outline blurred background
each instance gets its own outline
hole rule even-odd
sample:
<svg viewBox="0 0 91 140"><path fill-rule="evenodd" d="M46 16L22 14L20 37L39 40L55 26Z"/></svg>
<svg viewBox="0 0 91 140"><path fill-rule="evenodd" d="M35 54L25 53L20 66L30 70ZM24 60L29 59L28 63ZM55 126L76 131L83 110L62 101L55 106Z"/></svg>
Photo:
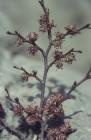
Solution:
<svg viewBox="0 0 91 140"><path fill-rule="evenodd" d="M39 25L38 21L40 16L43 12L37 0L0 0L0 97L5 94L4 90L4 86L9 83L12 85L10 89L13 96L18 95L24 103L24 98L32 93L33 97L36 93L40 92L30 84L22 83L19 79L21 72L13 69L14 65L26 67L27 70L37 70L40 77L42 77L43 68L41 56L39 52L35 57L28 55L27 50L28 47L26 43L24 47L17 48L15 44L16 38L7 35L6 33L8 30L13 32L15 29L21 33L25 36L27 36L29 32L39 32ZM83 51L83 54L77 56L77 61L71 65L66 65L63 70L57 70L53 66L49 73L49 78L53 78L57 80L56 85L53 79L48 81L48 85L52 86L56 86L55 91L58 86L63 85L64 88L65 85L70 86L75 79L79 81L87 71L91 65L91 30L84 30L81 34L73 38L67 37L62 46L64 50L68 50L71 48L75 48ZM53 32L53 36L56 31L64 31L64 27L72 24L77 26L78 28L83 26L86 24L91 23L91 0L45 0L46 4L50 10L50 18L53 19L57 27ZM82 110L84 112L78 114L71 120L75 128L78 128L78 132L72 135L69 139L76 140L79 138L79 140L86 140L91 139L91 117L87 117L91 115L91 108L90 110L91 102L91 81L89 81L85 84L81 86L83 87L78 88L80 94L74 93L77 97L76 101L73 100L69 103L64 105L66 112L69 116L74 111ZM46 34L39 34L40 37L37 42L44 50L47 46L48 42ZM31 92L30 86L33 88ZM32 82L36 82L33 79ZM57 81L59 83L57 86ZM30 82L31 84L31 79ZM37 100L38 102L38 97Z"/></svg>

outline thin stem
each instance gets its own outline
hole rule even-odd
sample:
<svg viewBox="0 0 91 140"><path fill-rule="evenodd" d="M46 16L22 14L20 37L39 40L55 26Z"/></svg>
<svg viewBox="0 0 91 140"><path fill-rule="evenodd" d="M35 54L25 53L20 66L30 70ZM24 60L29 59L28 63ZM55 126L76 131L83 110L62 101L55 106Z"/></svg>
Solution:
<svg viewBox="0 0 91 140"><path fill-rule="evenodd" d="M56 60L53 60L48 66L48 70L55 64Z"/></svg>
<svg viewBox="0 0 91 140"><path fill-rule="evenodd" d="M41 135L40 139L43 140L44 140L44 136L45 126L45 122L43 120L44 115L43 112L42 107L43 109L44 100L45 96L44 98L45 90L45 86L47 77L48 67L48 59L47 61L48 57L48 54L51 48L52 44L52 40L51 27L49 27L48 32L48 34L49 44L44 57L44 71L43 78L41 86L41 105L40 103L41 113L42 118L41 127ZM49 8L48 10L45 6L44 0L40 0L39 2L43 10L45 15L46 15L48 23L49 23Z"/></svg>
<svg viewBox="0 0 91 140"><path fill-rule="evenodd" d="M66 36L79 34L81 30L82 31L85 29L91 29L90 25L91 25L91 24L86 24L86 25L83 26L83 27L76 29L76 32L65 32L67 33L63 34L62 39L65 39Z"/></svg>
<svg viewBox="0 0 91 140"><path fill-rule="evenodd" d="M68 99L70 95L72 91L73 91L79 86L87 80L91 79L91 67L86 74L83 79L82 79L78 82L75 81L66 95L67 95Z"/></svg>
<svg viewBox="0 0 91 140"><path fill-rule="evenodd" d="M41 83L43 81L36 75L38 74L30 73L29 72L24 69L26 68L20 67L20 68L16 66L14 66L14 68L22 71L28 75L29 77L33 77L38 81Z"/></svg>
<svg viewBox="0 0 91 140"><path fill-rule="evenodd" d="M41 102L40 106L41 110L41 115L42 119L41 124L41 135L40 139L43 140L44 138L45 124L44 120L43 119L44 116L42 108L43 108L44 100L45 96L44 98L45 91L45 87L47 76L47 71L48 73L47 69L48 61L47 60L47 56L45 56L44 61L44 69L43 80L41 86Z"/></svg>
<svg viewBox="0 0 91 140"><path fill-rule="evenodd" d="M4 128L4 130L5 128L7 132L17 137L21 140L25 140L24 136L18 131L13 128L7 124L4 120L0 119L0 123Z"/></svg>

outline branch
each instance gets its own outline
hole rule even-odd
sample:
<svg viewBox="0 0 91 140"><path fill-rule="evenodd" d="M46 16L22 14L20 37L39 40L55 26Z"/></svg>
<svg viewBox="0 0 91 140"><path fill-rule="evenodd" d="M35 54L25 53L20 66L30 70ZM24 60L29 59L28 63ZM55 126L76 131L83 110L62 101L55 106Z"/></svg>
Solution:
<svg viewBox="0 0 91 140"><path fill-rule="evenodd" d="M16 66L14 66L14 68L22 71L28 75L30 77L34 77L35 79L41 83L42 81L37 75L37 73L33 71L32 73L27 72L23 67L20 67L20 68Z"/></svg>
<svg viewBox="0 0 91 140"><path fill-rule="evenodd" d="M91 79L91 66L87 73L84 77L83 79L78 82L75 81L71 87L67 94L67 98L69 98L72 91L73 91L79 86L87 80Z"/></svg>
<svg viewBox="0 0 91 140"><path fill-rule="evenodd" d="M77 31L71 31L73 32L67 31L64 35L63 33L62 39L65 39L66 36L71 35L75 35L80 33L80 31L83 31L85 29L91 29L90 25L91 25L91 24L87 24L86 25L78 29L75 30Z"/></svg>
<svg viewBox="0 0 91 140"><path fill-rule="evenodd" d="M73 52L74 53L82 53L82 51L80 50L76 50L73 48L69 50L69 51L62 55L62 58L68 54ZM57 60L53 60L48 66L47 70L49 70L49 68L53 66ZM61 58L60 57L60 59L61 59Z"/></svg>
<svg viewBox="0 0 91 140"><path fill-rule="evenodd" d="M5 130L6 128L7 132L17 137L21 140L25 140L24 136L18 131L13 128L9 126L8 127L8 123L7 125L6 122L4 120L0 119L0 123L4 128Z"/></svg>
<svg viewBox="0 0 91 140"><path fill-rule="evenodd" d="M19 37L23 40L24 44L26 41L26 43L31 44L35 46L36 46L37 50L38 49L42 54L44 58L45 54L44 50L33 41L28 40L19 33L17 32L19 31L16 31L13 33L9 31L6 33L9 35L13 35Z"/></svg>
<svg viewBox="0 0 91 140"><path fill-rule="evenodd" d="M55 64L56 60L54 60L48 65L47 72L50 68L51 67Z"/></svg>
<svg viewBox="0 0 91 140"><path fill-rule="evenodd" d="M48 16L47 10L44 3L44 0L39 0L39 2L46 16L47 15Z"/></svg>
<svg viewBox="0 0 91 140"><path fill-rule="evenodd" d="M76 50L73 48L71 49L63 55L67 55L71 53L80 53L81 55L82 51L80 50Z"/></svg>

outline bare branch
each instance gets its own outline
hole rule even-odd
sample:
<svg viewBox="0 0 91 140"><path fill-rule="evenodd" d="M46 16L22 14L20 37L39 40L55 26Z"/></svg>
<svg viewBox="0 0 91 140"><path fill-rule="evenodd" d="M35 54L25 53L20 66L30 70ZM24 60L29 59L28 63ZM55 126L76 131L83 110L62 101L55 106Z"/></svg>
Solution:
<svg viewBox="0 0 91 140"><path fill-rule="evenodd" d="M83 52L80 50L76 50L73 48L71 49L63 55L66 55L73 52L76 53L74 52L79 53L81 54Z"/></svg>
<svg viewBox="0 0 91 140"><path fill-rule="evenodd" d="M28 75L29 77L33 77L38 81L41 83L41 79L37 76L37 73L34 73L34 71L31 73L28 72L24 69L26 68L20 67L20 68L16 66L14 66L14 68L22 71Z"/></svg>
<svg viewBox="0 0 91 140"><path fill-rule="evenodd" d="M71 87L67 94L67 97L69 97L72 91L73 91L79 86L87 80L91 79L91 68L90 68L87 73L84 77L83 79L78 82L75 81Z"/></svg>
<svg viewBox="0 0 91 140"><path fill-rule="evenodd" d="M46 16L47 15L48 17L48 13L44 3L44 0L39 0L39 2Z"/></svg>
<svg viewBox="0 0 91 140"><path fill-rule="evenodd" d="M53 66L55 64L56 60L54 60L49 64L47 69L49 70L49 68Z"/></svg>
<svg viewBox="0 0 91 140"><path fill-rule="evenodd" d="M4 130L5 128L7 132L17 137L21 140L25 140L24 136L18 131L10 126L5 122L5 120L0 119L0 123L4 128Z"/></svg>

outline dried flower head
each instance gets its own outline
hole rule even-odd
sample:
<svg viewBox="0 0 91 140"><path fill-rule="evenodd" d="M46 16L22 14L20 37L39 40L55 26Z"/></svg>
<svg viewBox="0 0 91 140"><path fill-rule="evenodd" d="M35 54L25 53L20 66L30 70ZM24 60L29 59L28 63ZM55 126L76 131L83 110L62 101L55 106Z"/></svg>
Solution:
<svg viewBox="0 0 91 140"><path fill-rule="evenodd" d="M38 106L33 106L29 105L26 109L25 107L25 112L28 114L26 118L27 123L30 124L36 124L36 122L40 122L41 119L40 118Z"/></svg>
<svg viewBox="0 0 91 140"><path fill-rule="evenodd" d="M74 51L74 49L70 49L72 50L68 52L69 53L63 54L63 52L59 52L58 50L55 51L53 56L55 61L55 64L58 69L61 69L59 68L63 69L63 63L73 64L71 63L76 60L75 57L75 56L74 52L78 52L79 54L79 51Z"/></svg>
<svg viewBox="0 0 91 140"><path fill-rule="evenodd" d="M54 60L56 61L60 60L63 56L63 53L58 51L59 50L55 50L53 54Z"/></svg>
<svg viewBox="0 0 91 140"><path fill-rule="evenodd" d="M16 41L17 47L19 47L23 45L24 41L24 39L18 36Z"/></svg>
<svg viewBox="0 0 91 140"><path fill-rule="evenodd" d="M43 15L41 15L39 21L40 26L39 31L43 32L47 32L49 29L55 27L53 19L51 22L50 22L47 15L45 14Z"/></svg>
<svg viewBox="0 0 91 140"><path fill-rule="evenodd" d="M34 107L30 105L29 106L25 108L25 112L28 114L35 114L37 112L38 108L38 106L34 106Z"/></svg>
<svg viewBox="0 0 91 140"><path fill-rule="evenodd" d="M62 41L63 37L64 34L60 32L56 32L56 36L54 40L54 48L58 49L61 48Z"/></svg>
<svg viewBox="0 0 91 140"><path fill-rule="evenodd" d="M14 106L14 110L12 111L14 111L14 115L17 116L21 116L23 113L23 108L18 104Z"/></svg>
<svg viewBox="0 0 91 140"><path fill-rule="evenodd" d="M57 117L63 117L64 115L64 111L61 103L64 99L64 97L59 93L52 93L54 94L50 95L46 102L45 106L44 107L44 113L48 115L48 119L50 120L51 119L57 119Z"/></svg>
<svg viewBox="0 0 91 140"><path fill-rule="evenodd" d="M24 81L28 81L29 79L29 75L27 73L23 72L21 76L21 80Z"/></svg>
<svg viewBox="0 0 91 140"><path fill-rule="evenodd" d="M64 59L65 62L71 64L72 64L72 62L76 60L75 58L75 54L74 53L70 53L66 55Z"/></svg>
<svg viewBox="0 0 91 140"><path fill-rule="evenodd" d="M38 48L36 46L32 45L30 45L32 46L28 48L28 50L29 54L33 55L34 57L37 52L38 52Z"/></svg>
<svg viewBox="0 0 91 140"><path fill-rule="evenodd" d="M35 32L30 32L28 36L29 41L31 42L35 42L38 38L38 34Z"/></svg>
<svg viewBox="0 0 91 140"><path fill-rule="evenodd" d="M47 133L47 140L67 140L67 136L72 133L74 133L72 132L76 130L74 129L72 129L69 123L66 123L62 124L59 126L51 128L48 128Z"/></svg>
<svg viewBox="0 0 91 140"><path fill-rule="evenodd" d="M67 32L68 33L72 35L73 34L78 33L78 31L75 25L70 25L66 27L65 28Z"/></svg>

